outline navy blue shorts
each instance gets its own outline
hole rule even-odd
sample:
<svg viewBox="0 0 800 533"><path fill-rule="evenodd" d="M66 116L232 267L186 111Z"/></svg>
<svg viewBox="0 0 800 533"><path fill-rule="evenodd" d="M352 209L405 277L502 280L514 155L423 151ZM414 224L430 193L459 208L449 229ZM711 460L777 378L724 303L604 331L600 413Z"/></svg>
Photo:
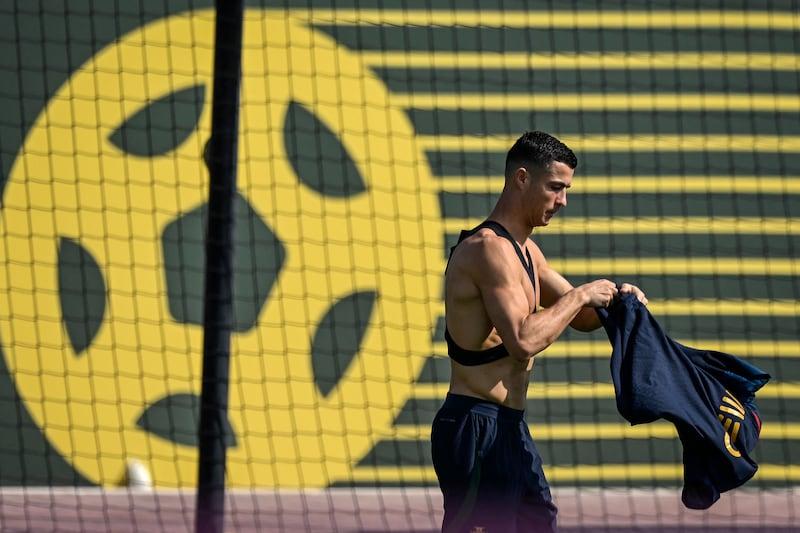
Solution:
<svg viewBox="0 0 800 533"><path fill-rule="evenodd" d="M524 418L524 411L513 409L483 400L461 395L449 394L433 421L431 437L433 463L444 498L443 533L509 533L520 532L543 533L555 532L557 509L552 500L550 489L543 472L541 460Z"/></svg>

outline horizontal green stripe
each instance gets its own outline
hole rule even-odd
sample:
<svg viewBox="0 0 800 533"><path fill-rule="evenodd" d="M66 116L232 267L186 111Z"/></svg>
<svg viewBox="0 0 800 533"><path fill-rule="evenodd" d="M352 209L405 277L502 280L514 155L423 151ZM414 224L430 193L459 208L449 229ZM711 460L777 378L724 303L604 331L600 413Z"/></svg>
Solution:
<svg viewBox="0 0 800 533"><path fill-rule="evenodd" d="M737 195L723 190L701 194L675 193L629 193L618 191L610 191L606 193L573 195L567 192L567 207L562 209L564 217L630 217L659 215L665 217L785 217L790 218L796 214L791 211L800 206L800 195L793 195L767 202L759 195ZM491 211L497 199L499 191L483 193L461 193L445 191L439 194L439 203L443 218L470 218L474 216L483 216Z"/></svg>
<svg viewBox="0 0 800 533"><path fill-rule="evenodd" d="M503 68L495 62L487 62L483 67L459 68L446 67L432 68L401 68L378 64L372 65L372 69L392 92L406 94L419 93L525 95L543 93L545 97L554 93L595 94L599 92L611 94L642 93L676 93L775 94L796 95L800 84L795 73L787 71L772 72L768 75L753 75L752 71L722 70L717 67L709 67L702 70L676 68L667 75L657 75L645 70L607 69L583 67L579 70L551 69Z"/></svg>
<svg viewBox="0 0 800 533"><path fill-rule="evenodd" d="M756 340L745 338L728 338L707 337L694 339L678 338L674 339L684 345L731 353L747 360L754 361L759 360L770 361L774 364L783 364L780 360L786 360L785 364L791 365L800 362L800 342L795 338L791 340ZM611 346L603 329L599 329L593 332L585 333L565 334L562 338L541 352L539 356L549 359L565 359L569 361L597 358L607 360ZM428 364L440 363L439 369L444 371L445 376L449 375L449 365L447 361L447 344L440 338L433 338L433 354L429 356ZM427 365L418 381L437 382L441 379L426 376ZM438 320L439 327L443 327L443 317Z"/></svg>
<svg viewBox="0 0 800 533"><path fill-rule="evenodd" d="M783 176L795 176L800 165L800 153L765 151L739 151L708 148L701 152L687 152L671 150L634 152L615 148L603 149L592 149L577 150L578 164L573 185L579 187L580 179L593 175L611 176L653 175L712 174ZM455 168L469 175L502 175L507 149L454 150L437 147L434 143L425 150L432 174L441 176L452 175ZM519 135L526 129L531 129L536 126L526 120L519 123ZM553 130L554 135L561 136L560 130ZM508 143L509 149L514 139L510 139Z"/></svg>
<svg viewBox="0 0 800 533"><path fill-rule="evenodd" d="M626 275L651 280L644 285L651 287L663 287L662 297L667 299L686 298L706 299L710 298L745 299L751 294L764 294L770 299L779 299L794 292L793 288L797 283L796 277L800 274L800 263L794 258L781 258L776 256L746 257L685 257L657 255L653 257L641 256L627 257L621 256L605 257L598 255L585 258L571 256L565 257L549 255L548 266L567 277L589 277ZM707 283L712 279L721 286L717 289L694 286ZM745 288L748 293L738 296L734 293ZM607 253L615 253L614 248L606 248ZM734 294L728 292L732 287ZM762 285L753 287L753 283Z"/></svg>
<svg viewBox="0 0 800 533"><path fill-rule="evenodd" d="M621 258L655 258L664 257L667 251L670 257L712 256L727 260L736 258L789 259L797 258L800 254L800 245L796 236L787 234L770 236L767 240L763 235L751 234L723 234L663 233L645 236L626 234L603 234L595 233L584 238L566 238L557 232L550 232L545 228L535 231L533 238L550 260L565 260L571 258L607 258L611 256ZM446 235L446 250L457 242L457 234L450 233ZM666 273L680 275L686 272ZM795 290L800 290L800 285Z"/></svg>
<svg viewBox="0 0 800 533"><path fill-rule="evenodd" d="M557 425L594 424L619 423L625 421L619 413L613 396L599 398L563 398L559 399L537 398L529 398L526 407L526 416L531 427ZM409 398L394 424L401 427L407 425L425 427L431 424L436 413L444 400L445 394L441 394L441 398ZM800 411L792 407L794 399L769 397L757 395L756 402L764 424L800 424Z"/></svg>
<svg viewBox="0 0 800 533"><path fill-rule="evenodd" d="M683 176L660 175L656 176L639 175L635 176L624 176L580 175L578 185L570 189L571 195L598 194L609 195L617 190L629 194L709 194L719 191L725 191L731 194L741 195L748 194L761 196L765 202L777 201L783 204L790 204L793 199L791 195L800 195L800 177L794 175L778 176L761 175L757 176L729 176L699 175L686 172ZM504 186L503 176L457 175L448 176L437 176L437 183L442 191L466 193L489 193L498 194ZM781 195L783 198L773 198L769 195Z"/></svg>
<svg viewBox="0 0 800 533"><path fill-rule="evenodd" d="M649 299L655 302L678 299L722 299L743 300L753 294L764 295L776 300L786 296L800 299L800 289L796 276L773 276L769 275L753 276L709 274L688 275L672 274L660 274L643 267L639 272L648 272L652 275L641 274L625 270L611 269L580 273L570 273L570 269L559 271L575 285L599 278L607 278L619 283L625 282L634 284L646 290ZM671 315L670 320L674 323L681 320L681 316ZM741 331L740 336L748 337L750 328ZM762 316L753 316L753 320L761 320ZM703 315L702 320L708 319Z"/></svg>
<svg viewBox="0 0 800 533"><path fill-rule="evenodd" d="M642 213L641 216L631 217L616 216L612 217L602 216L582 217L574 215L555 217L546 228L541 230L565 236L590 236L599 234L648 235L670 233L699 234L709 235L734 233L769 236L776 235L780 236L800 234L800 220L794 218L774 217L776 218L735 216L735 217L708 216L680 217L664 217L653 214ZM475 227L486 218L482 213L471 218L445 218L444 228L447 233Z"/></svg>
<svg viewBox="0 0 800 533"><path fill-rule="evenodd" d="M561 465L568 466L577 464L588 465L644 463L653 464L673 464L682 462L682 449L679 439L641 439L580 441L572 440L552 440L544 441L537 439L535 426L531 431L544 462L552 467Z"/></svg>
<svg viewBox="0 0 800 533"><path fill-rule="evenodd" d="M611 374L609 366L611 351L610 345L606 345L595 352L596 356L583 358L558 357L545 353L537 357L537 361L534 369L534 380L538 382L586 382L590 381L609 382ZM800 352L793 358L783 358L779 360L773 357L743 357L744 354L732 354L741 357L762 370L783 380L800 382ZM450 374L450 361L445 357L432 357L418 380L434 379L439 382L447 382ZM716 347L716 343L707 342L704 347ZM442 351L446 353L446 348L442 345Z"/></svg>
<svg viewBox="0 0 800 533"><path fill-rule="evenodd" d="M716 338L723 340L786 341L796 341L799 327L797 316L790 314L775 316L748 313L744 307L738 315L731 314L725 315L695 314L672 315L656 310L661 300L655 296L651 305L657 319L665 331L673 338ZM561 340L586 339L586 334L568 328L562 336ZM625 278L636 283L636 278ZM594 335L601 335L598 331Z"/></svg>
<svg viewBox="0 0 800 533"><path fill-rule="evenodd" d="M787 318L795 320L800 316L800 301L789 299L775 299L769 300L761 298L733 300L728 298L712 299L700 299L696 298L682 299L669 299L649 298L648 310L654 316L663 321L664 329L669 331L668 322L674 318L691 317L697 321L704 321L714 318L721 318L733 320L743 317L751 317L760 321ZM725 338L732 338L736 339L749 338L740 333L749 331L749 329L739 329L739 334L724 336L726 328L720 328L718 332ZM694 338L707 338L710 336L693 334L682 336ZM708 333L717 329L708 329Z"/></svg>
<svg viewBox="0 0 800 533"><path fill-rule="evenodd" d="M628 439L604 439L595 441L555 440L544 440L536 437L535 428L533 433L537 449L545 465L546 476L555 475L561 470L572 471L572 475L580 479L598 476L602 479L617 476L611 472L598 472L591 468L606 465L629 465L630 469L625 477L633 479L645 479L654 473L647 465L655 469L673 464L678 472L683 472L683 446L677 436L670 438ZM358 464L356 468L389 468L396 467L408 471L414 469L432 467L432 461L429 440L416 441L381 441ZM790 475L789 470L798 470L798 464L792 464L793 459L787 450L787 446L797 446L799 441L773 441L761 439L752 454L753 459L759 464L792 465L783 475ZM776 478L782 477L777 469L758 477Z"/></svg>
<svg viewBox="0 0 800 533"><path fill-rule="evenodd" d="M533 52L537 54L577 54L623 52L628 53L649 52L672 52L735 53L739 52L782 53L795 49L796 27L779 30L768 28L669 28L669 38L654 39L653 30L627 27L584 27L575 32L575 27L555 28L544 26L541 16L536 27L514 27L470 26L459 20L457 26L409 25L366 25L350 26L314 24L315 29L324 32L351 50L409 51L462 53L466 52L501 53ZM473 22L482 25L479 15Z"/></svg>
<svg viewBox="0 0 800 533"><path fill-rule="evenodd" d="M792 341L797 340L798 318L790 314L782 316L749 315L743 311L741 315L668 315L660 312L655 316L663 328L672 338L716 338L728 340L737 339L744 339L758 341ZM560 340L587 340L591 338L601 339L603 334L599 331L590 334L578 332L569 328L562 335ZM435 339L443 341L444 323L439 321L435 333ZM640 285L649 291L646 284L642 284L634 277L626 277L625 281ZM654 309L660 301L657 294L652 296Z"/></svg>
<svg viewBox="0 0 800 533"><path fill-rule="evenodd" d="M627 439L623 440L607 439L596 441L557 440L549 441L537 439L535 427L531 429L537 448L545 463L551 467L561 465L566 466L580 464L587 465L638 463L663 464L672 464L681 462L681 447L678 438L666 439ZM427 466L432 465L430 446L427 440L415 441L405 441L385 440L380 442L359 462L357 466L385 466L401 464L406 467L413 466ZM772 458L779 462L781 458Z"/></svg>
<svg viewBox="0 0 800 533"><path fill-rule="evenodd" d="M505 135L509 125L519 122L520 114L538 129L546 131L580 131L585 135L614 135L621 134L644 135L666 135L683 134L726 135L730 132L751 135L800 135L800 123L796 111L787 113L742 111L652 110L587 110L555 109L534 106L523 111L517 109L501 110L486 109L464 110L410 109L408 113L418 134L455 136L468 135Z"/></svg>

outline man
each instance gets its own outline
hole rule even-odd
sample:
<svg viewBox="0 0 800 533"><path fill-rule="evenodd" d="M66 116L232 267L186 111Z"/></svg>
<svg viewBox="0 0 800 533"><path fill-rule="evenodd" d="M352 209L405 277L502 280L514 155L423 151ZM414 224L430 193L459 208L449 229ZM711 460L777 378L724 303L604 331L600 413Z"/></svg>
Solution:
<svg viewBox="0 0 800 533"><path fill-rule="evenodd" d="M584 332L601 327L595 308L608 306L618 295L617 284L604 278L575 287L549 267L539 247L528 238L535 227L545 226L566 203L578 159L568 147L548 133L536 132L523 133L506 155L505 184L498 201L486 221L473 230L462 232L459 242L451 251L445 277L446 339L451 360L451 380L448 394L432 425L432 460L444 498L443 533L495 533L556 531L556 510L542 468L542 463L524 419L527 390L535 356L555 341L568 326ZM624 283L618 291L634 293L644 304L648 303L640 288Z"/></svg>

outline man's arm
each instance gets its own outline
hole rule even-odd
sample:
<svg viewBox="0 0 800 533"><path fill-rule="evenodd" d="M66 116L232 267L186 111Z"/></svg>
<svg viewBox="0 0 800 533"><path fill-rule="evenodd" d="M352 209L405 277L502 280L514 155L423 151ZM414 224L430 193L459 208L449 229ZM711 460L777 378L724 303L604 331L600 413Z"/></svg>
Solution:
<svg viewBox="0 0 800 533"><path fill-rule="evenodd" d="M510 243L501 238L490 238L477 239L465 250L469 255L466 259L471 277L479 290L487 313L510 355L516 359L526 361L552 344L586 307L600 307L612 301L617 291L615 284L607 280L599 280L573 288L562 276L550 274L554 271L539 271L540 285L543 298L546 291L550 295L560 294L543 309L531 314L523 288L518 259Z"/></svg>
<svg viewBox="0 0 800 533"><path fill-rule="evenodd" d="M539 274L542 305L548 307L575 288L562 275L550 268L545 264L539 268ZM586 332L595 330L601 326L597 312L591 307L582 307L578 312L569 325L573 328L577 330ZM602 306L606 305L605 301Z"/></svg>
<svg viewBox="0 0 800 533"><path fill-rule="evenodd" d="M540 267L540 283L542 294L542 305L547 306L572 290L574 288L562 275L548 267L545 260ZM593 308L585 307L579 311L570 324L574 329L585 332L593 331L602 325L596 312ZM643 291L636 286L629 283L623 283L619 289L619 293L634 293L643 304L647 305L648 301Z"/></svg>

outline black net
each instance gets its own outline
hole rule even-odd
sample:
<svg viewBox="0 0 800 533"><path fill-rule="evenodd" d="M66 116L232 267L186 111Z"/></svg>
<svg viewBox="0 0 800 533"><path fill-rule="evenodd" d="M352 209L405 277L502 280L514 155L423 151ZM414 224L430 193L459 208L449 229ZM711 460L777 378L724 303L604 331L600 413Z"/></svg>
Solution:
<svg viewBox="0 0 800 533"><path fill-rule="evenodd" d="M567 527L687 526L767 527L782 508L787 526L797 518L792 487L800 483L800 378L798 233L800 146L800 19L797 1L755 2L502 2L494 6L440 1L251 3L245 13L235 245L236 255L227 466L231 517L237 530L322 530L350 520L353 530L429 530L438 526L442 505L430 459L429 425L448 388L450 368L443 337L442 281L446 257L460 230L473 227L489 213L502 187L504 155L521 131L536 129L554 133L580 158L566 210L533 236L553 267L575 284L603 276L645 288L652 311L669 335L687 344L738 355L774 376L757 397L765 427L754 456L761 468L741 492L750 500L717 512L685 516L675 504L683 478L681 442L667 421L631 427L617 413L609 368L610 347L604 333L569 332L537 358L528 400L528 420ZM202 157L211 122L214 7L210 1L13 2L0 6L0 164L0 486L0 527L17 531L68 516L89 528L121 531L119 509L132 509L146 527L189 527L197 472L197 420L201 380L205 220L208 215L208 172Z"/></svg>

